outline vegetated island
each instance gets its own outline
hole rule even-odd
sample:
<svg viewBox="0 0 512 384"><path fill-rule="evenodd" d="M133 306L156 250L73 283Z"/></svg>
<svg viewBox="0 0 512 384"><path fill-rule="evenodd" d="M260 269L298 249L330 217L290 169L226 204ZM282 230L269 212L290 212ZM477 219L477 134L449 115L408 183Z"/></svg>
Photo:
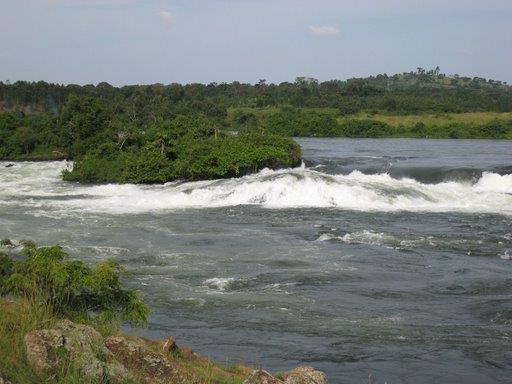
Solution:
<svg viewBox="0 0 512 384"><path fill-rule="evenodd" d="M154 341L120 332L120 325L127 322L135 326L143 326L147 323L150 310L135 291L124 288L122 284L122 268L115 261L104 261L94 266L72 259L60 246L38 247L33 242L25 241L19 244L5 238L0 243L0 384L33 384L37 383L78 384L251 384L328 384L324 373L308 366L301 366L285 373L272 375L266 371L242 365L225 366L198 355L189 348L179 347L171 336L161 341Z"/></svg>
<svg viewBox="0 0 512 384"><path fill-rule="evenodd" d="M414 72L318 83L315 79L302 77L292 83L268 84L264 79L253 85L240 83L169 85L155 84L114 87L105 82L97 85L63 85L34 82L0 83L0 160L33 160L74 159L73 169L62 174L65 180L87 182L161 183L178 179L193 180L235 177L254 172L266 167L274 169L299 165L301 157L300 148L290 137L371 137L512 139L512 87L503 82L476 77L446 76L437 68L429 71L419 68Z"/></svg>

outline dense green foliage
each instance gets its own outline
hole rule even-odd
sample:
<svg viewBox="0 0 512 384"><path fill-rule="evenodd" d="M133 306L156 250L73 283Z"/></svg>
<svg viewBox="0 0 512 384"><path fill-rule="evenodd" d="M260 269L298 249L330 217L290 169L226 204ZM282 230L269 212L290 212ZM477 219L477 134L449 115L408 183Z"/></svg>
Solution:
<svg viewBox="0 0 512 384"><path fill-rule="evenodd" d="M475 112L507 115L512 109L512 88L501 82L478 78L448 77L435 70L426 72L419 67L417 72L319 83L315 79L299 78L294 83L268 84L263 80L254 85L235 82L228 84L181 84L114 87L106 83L86 86L20 82L12 84L0 83L0 159L75 159L75 170L65 173L65 179L89 182L110 182L158 183L177 179L204 179L238 176L267 167L277 168L297 165L300 159L300 149L290 140L276 136L479 138L512 138L512 118L488 119L481 121L456 120L433 124L420 121L392 124L377 116L445 115Z"/></svg>
<svg viewBox="0 0 512 384"><path fill-rule="evenodd" d="M113 182L160 183L178 179L205 179L240 176L267 167L277 168L295 166L300 163L300 147L291 139L255 132L238 135L220 129L226 125L227 111L210 103L194 103L186 109L176 111L181 114L162 115L150 119L133 117L130 113L117 110L115 106L92 97L71 94L58 116L44 115L39 118L12 112L0 115L0 159L33 159L74 158L74 170L63 173L66 180L88 182Z"/></svg>
<svg viewBox="0 0 512 384"><path fill-rule="evenodd" d="M121 320L125 320L135 324L146 324L149 314L149 308L141 301L136 293L122 288L120 278L122 270L118 264L112 261L106 261L91 267L80 261L70 260L68 255L60 246L44 247L36 247L34 243L27 242L18 258L12 257L5 253L0 251L0 294L4 295L9 294L30 299L49 307L56 315L87 318L92 313L109 317L119 316Z"/></svg>
<svg viewBox="0 0 512 384"><path fill-rule="evenodd" d="M395 126L370 116L362 118L358 116L347 116L341 117L328 110L318 110L296 109L287 107L274 112L262 115L258 117L252 112L236 112L233 119L240 130L245 131L253 131L255 126L263 125L268 132L287 136L310 137L344 137L367 138L390 137L430 138L457 138L512 139L512 117L504 120L491 119L484 122L465 122L445 120L437 124L426 124L420 121L412 124Z"/></svg>
<svg viewBox="0 0 512 384"><path fill-rule="evenodd" d="M148 132L148 136L154 135L155 139L142 146L125 146L122 150L116 143L106 143L92 150L75 162L73 170L64 172L63 177L67 181L102 182L161 183L177 179L197 180L236 177L268 167L273 168L298 166L301 154L300 147L291 139L274 135L244 134L239 136L223 135L218 137L200 134L191 127L187 134L174 139L170 138L173 131Z"/></svg>

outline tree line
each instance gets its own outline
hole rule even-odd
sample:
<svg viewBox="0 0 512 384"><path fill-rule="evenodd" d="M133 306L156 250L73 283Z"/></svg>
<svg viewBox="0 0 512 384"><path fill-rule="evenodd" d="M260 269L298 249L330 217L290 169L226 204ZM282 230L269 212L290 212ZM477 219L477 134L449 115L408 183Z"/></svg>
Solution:
<svg viewBox="0 0 512 384"><path fill-rule="evenodd" d="M197 109L210 114L222 114L223 109L234 107L270 107L286 106L320 108L338 108L342 114L351 114L363 110L373 109L402 114L429 112L453 113L475 111L486 111L507 112L512 111L512 88L503 82L475 77L449 77L434 70L427 72L397 74L393 76L379 75L366 78L356 78L345 81L333 80L319 83L315 79L297 78L295 82L285 82L274 84L261 80L255 84L247 84L238 82L201 84L169 84L135 85L115 87L105 82L94 85L68 85L20 81L14 83L0 82L0 111L22 111L27 114L36 114L50 112L56 114L60 112L71 94L96 98L113 106L116 111L128 114L133 120L144 118L148 119L175 113L181 109Z"/></svg>

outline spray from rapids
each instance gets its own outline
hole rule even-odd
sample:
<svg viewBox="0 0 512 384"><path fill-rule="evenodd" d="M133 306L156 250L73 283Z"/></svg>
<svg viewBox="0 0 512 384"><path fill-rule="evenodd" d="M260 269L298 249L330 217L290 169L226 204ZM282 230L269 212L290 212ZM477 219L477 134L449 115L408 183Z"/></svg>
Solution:
<svg viewBox="0 0 512 384"><path fill-rule="evenodd" d="M274 171L264 170L256 174L234 179L180 183L176 182L159 185L144 186L127 184L85 185L62 182L59 174L67 165L63 162L17 163L15 167L7 168L0 162L0 204L14 204L44 209L82 211L117 214L122 214L167 211L177 209L223 207L242 205L256 205L266 208L327 208L366 211L459 212L512 214L512 174L501 175L485 171L476 182L466 181L457 182L453 181L434 184L425 184L409 178L396 179L385 173L369 175L354 171L347 175L332 175L304 167Z"/></svg>

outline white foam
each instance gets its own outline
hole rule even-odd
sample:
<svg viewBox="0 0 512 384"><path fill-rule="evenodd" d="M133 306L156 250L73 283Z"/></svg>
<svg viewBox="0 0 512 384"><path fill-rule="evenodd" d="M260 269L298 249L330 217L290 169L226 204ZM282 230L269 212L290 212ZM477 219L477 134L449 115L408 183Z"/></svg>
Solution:
<svg viewBox="0 0 512 384"><path fill-rule="evenodd" d="M221 291L225 291L229 286L229 285L235 281L235 279L230 277L231 278L222 278L214 277L216 278L211 278L204 281L203 284L204 286Z"/></svg>
<svg viewBox="0 0 512 384"><path fill-rule="evenodd" d="M484 172L482 176L479 181L475 184L474 189L477 191L487 192L512 193L512 174L502 175L497 174L488 172Z"/></svg>
<svg viewBox="0 0 512 384"><path fill-rule="evenodd" d="M347 175L330 175L304 167L276 171L264 170L256 174L236 179L164 184L144 186L127 184L85 185L60 181L60 173L66 166L66 162L48 162L44 163L17 163L13 168L4 168L0 162L0 203L4 205L18 205L58 212L88 212L118 214L126 214L150 212L163 212L176 209L222 207L242 205L257 205L271 209L308 207L317 208L332 208L349 210L393 212L403 211L418 212L445 212L492 213L512 215L512 175L500 175L486 172L476 183L445 182L437 184L424 184L412 179L393 179L387 174L368 175L355 171Z"/></svg>
<svg viewBox="0 0 512 384"><path fill-rule="evenodd" d="M380 245L391 242L395 241L395 238L393 236L378 232L374 232L365 230L358 232L348 233L342 236L338 236L333 234L327 233L320 235L317 241L329 241L334 240L341 241L347 243L357 243L375 245Z"/></svg>
<svg viewBox="0 0 512 384"><path fill-rule="evenodd" d="M512 255L508 249L506 250L505 250L503 254L499 255L502 260L512 260Z"/></svg>

